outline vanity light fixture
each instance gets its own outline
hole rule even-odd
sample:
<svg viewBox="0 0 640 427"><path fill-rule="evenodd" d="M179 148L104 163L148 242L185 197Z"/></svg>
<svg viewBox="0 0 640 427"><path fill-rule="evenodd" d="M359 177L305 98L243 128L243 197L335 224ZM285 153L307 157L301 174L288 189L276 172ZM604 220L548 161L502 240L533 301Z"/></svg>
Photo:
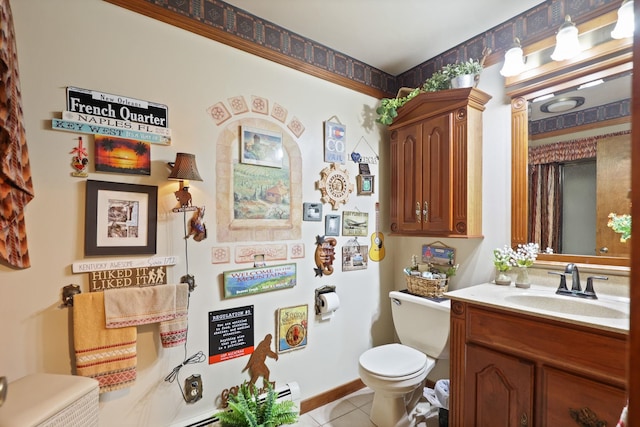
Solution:
<svg viewBox="0 0 640 427"><path fill-rule="evenodd" d="M520 41L517 37L514 39L514 43L510 49L506 51L505 56L505 61L500 73L502 76L507 77L514 76L520 74L524 69L525 65L525 61L522 48L520 42Z"/></svg>
<svg viewBox="0 0 640 427"><path fill-rule="evenodd" d="M611 37L615 39L621 39L625 38L632 37L634 32L634 11L633 0L624 0L622 4L618 10L618 17L616 25L611 33Z"/></svg>
<svg viewBox="0 0 640 427"><path fill-rule="evenodd" d="M550 58L555 61L561 61L569 59L580 53L580 46L578 36L578 29L571 19L569 15L566 15L564 23L560 27L556 37L556 46Z"/></svg>

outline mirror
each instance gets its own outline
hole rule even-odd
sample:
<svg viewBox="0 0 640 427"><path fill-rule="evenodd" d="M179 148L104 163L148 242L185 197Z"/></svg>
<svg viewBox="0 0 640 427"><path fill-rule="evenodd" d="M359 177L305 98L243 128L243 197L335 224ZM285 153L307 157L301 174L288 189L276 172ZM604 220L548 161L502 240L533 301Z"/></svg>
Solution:
<svg viewBox="0 0 640 427"><path fill-rule="evenodd" d="M539 133L541 123L530 122L529 114L551 100L532 102L535 98L553 93L555 101L562 100L560 104L547 104L545 109L557 110L555 114L562 114L560 110L582 102L571 98L579 96L572 92L579 86L598 79L610 80L613 85L619 83L631 89L629 77L632 67L631 61L632 39L606 41L583 52L577 59L559 62L552 61L526 71L517 77L507 78L506 90L512 101L512 246L532 241L531 214L545 215L549 212L544 204L533 210L530 206L529 186L536 183L529 179L529 147L551 142L562 142L585 139L587 135L625 133L630 127L630 116L607 124L607 128L599 131L593 126L583 127L578 135L557 131ZM595 223L602 224L602 212L619 210L621 214L630 212L630 205L623 213L622 208L603 206L598 214L597 198L588 201L578 197L576 187L567 187L563 193L575 193L580 202L591 203L580 207L574 202L565 202L566 209L575 208L582 217L578 219L569 211L564 212L565 234L571 234L573 238L584 237L583 231L570 229L577 223L590 221L594 227L588 232L591 237L584 241L559 238L559 253L539 256L539 260L622 266L629 266L629 243L622 244L622 248L615 246L615 239L620 237L605 225L599 234ZM602 163L595 167L596 157L590 159L584 158L576 162L561 161L557 171L557 186L578 176L578 183L583 176L610 169ZM626 173L629 182L620 184L627 189L616 192L616 206L628 205L628 191L630 187L630 173ZM604 233L614 238L614 244L597 241ZM597 194L597 177L590 190L585 190L584 194ZM549 118L554 117L552 112L542 114ZM554 40L549 40L546 48L553 46ZM535 132L530 141L530 126ZM610 140L597 145L606 146ZM630 140L630 133L622 137ZM614 161L614 165L619 166L619 162ZM576 105L575 111L582 107ZM553 120L548 123L553 127ZM565 112L567 118L572 116Z"/></svg>

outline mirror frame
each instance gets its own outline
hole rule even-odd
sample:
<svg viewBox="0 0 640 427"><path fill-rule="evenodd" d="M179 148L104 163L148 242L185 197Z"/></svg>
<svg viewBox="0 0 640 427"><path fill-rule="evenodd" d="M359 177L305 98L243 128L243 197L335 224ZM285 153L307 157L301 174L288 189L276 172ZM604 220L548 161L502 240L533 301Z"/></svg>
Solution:
<svg viewBox="0 0 640 427"><path fill-rule="evenodd" d="M582 52L579 56L571 60L548 63L526 71L517 76L507 78L505 83L506 93L511 99L511 129L512 149L511 158L512 162L511 181L511 243L513 247L527 243L528 237L528 99L591 81L633 70L632 58L633 40L629 39L608 41ZM567 263L577 263L629 267L631 258L561 254L540 254L537 260ZM617 15L609 13L579 26L580 34L615 23ZM550 38L524 49L524 54L528 55L553 46L556 38Z"/></svg>

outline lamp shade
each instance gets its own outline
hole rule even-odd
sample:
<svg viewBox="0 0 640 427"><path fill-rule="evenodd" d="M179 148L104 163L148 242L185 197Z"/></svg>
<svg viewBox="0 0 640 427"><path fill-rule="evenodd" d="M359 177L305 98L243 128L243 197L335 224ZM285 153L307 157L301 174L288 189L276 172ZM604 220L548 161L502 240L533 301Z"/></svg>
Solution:
<svg viewBox="0 0 640 427"><path fill-rule="evenodd" d="M514 39L514 44L505 54L505 61L500 73L502 76L507 77L514 76L519 74L523 71L525 66L523 52L518 38Z"/></svg>
<svg viewBox="0 0 640 427"><path fill-rule="evenodd" d="M168 163L172 168L171 172L168 178L178 180L185 180L202 181L197 168L195 156L194 154L184 153L177 153L175 164Z"/></svg>
<svg viewBox="0 0 640 427"><path fill-rule="evenodd" d="M565 18L565 22L561 25L556 38L556 45L554 51L551 55L551 60L560 61L572 58L581 52L578 36L578 30L568 14Z"/></svg>
<svg viewBox="0 0 640 427"><path fill-rule="evenodd" d="M611 33L611 37L615 39L621 39L625 38L632 37L634 32L634 9L633 0L625 0L622 4L618 11L618 17L616 25Z"/></svg>

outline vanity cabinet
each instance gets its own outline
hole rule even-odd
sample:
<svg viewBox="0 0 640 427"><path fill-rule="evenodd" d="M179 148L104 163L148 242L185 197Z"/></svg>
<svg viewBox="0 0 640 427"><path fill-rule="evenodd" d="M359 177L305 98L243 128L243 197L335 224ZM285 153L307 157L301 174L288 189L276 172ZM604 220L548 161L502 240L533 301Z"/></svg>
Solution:
<svg viewBox="0 0 640 427"><path fill-rule="evenodd" d="M626 402L625 383L627 334L589 327L453 300L451 308L451 374L450 409L451 425L475 427L518 426L556 427L569 426L615 426Z"/></svg>
<svg viewBox="0 0 640 427"><path fill-rule="evenodd" d="M391 132L390 152L391 164L391 199L390 214L391 230L392 234L449 237L481 237L482 209L482 114L485 105L492 97L474 88L463 88L420 94L399 109L397 117L389 128Z"/></svg>

